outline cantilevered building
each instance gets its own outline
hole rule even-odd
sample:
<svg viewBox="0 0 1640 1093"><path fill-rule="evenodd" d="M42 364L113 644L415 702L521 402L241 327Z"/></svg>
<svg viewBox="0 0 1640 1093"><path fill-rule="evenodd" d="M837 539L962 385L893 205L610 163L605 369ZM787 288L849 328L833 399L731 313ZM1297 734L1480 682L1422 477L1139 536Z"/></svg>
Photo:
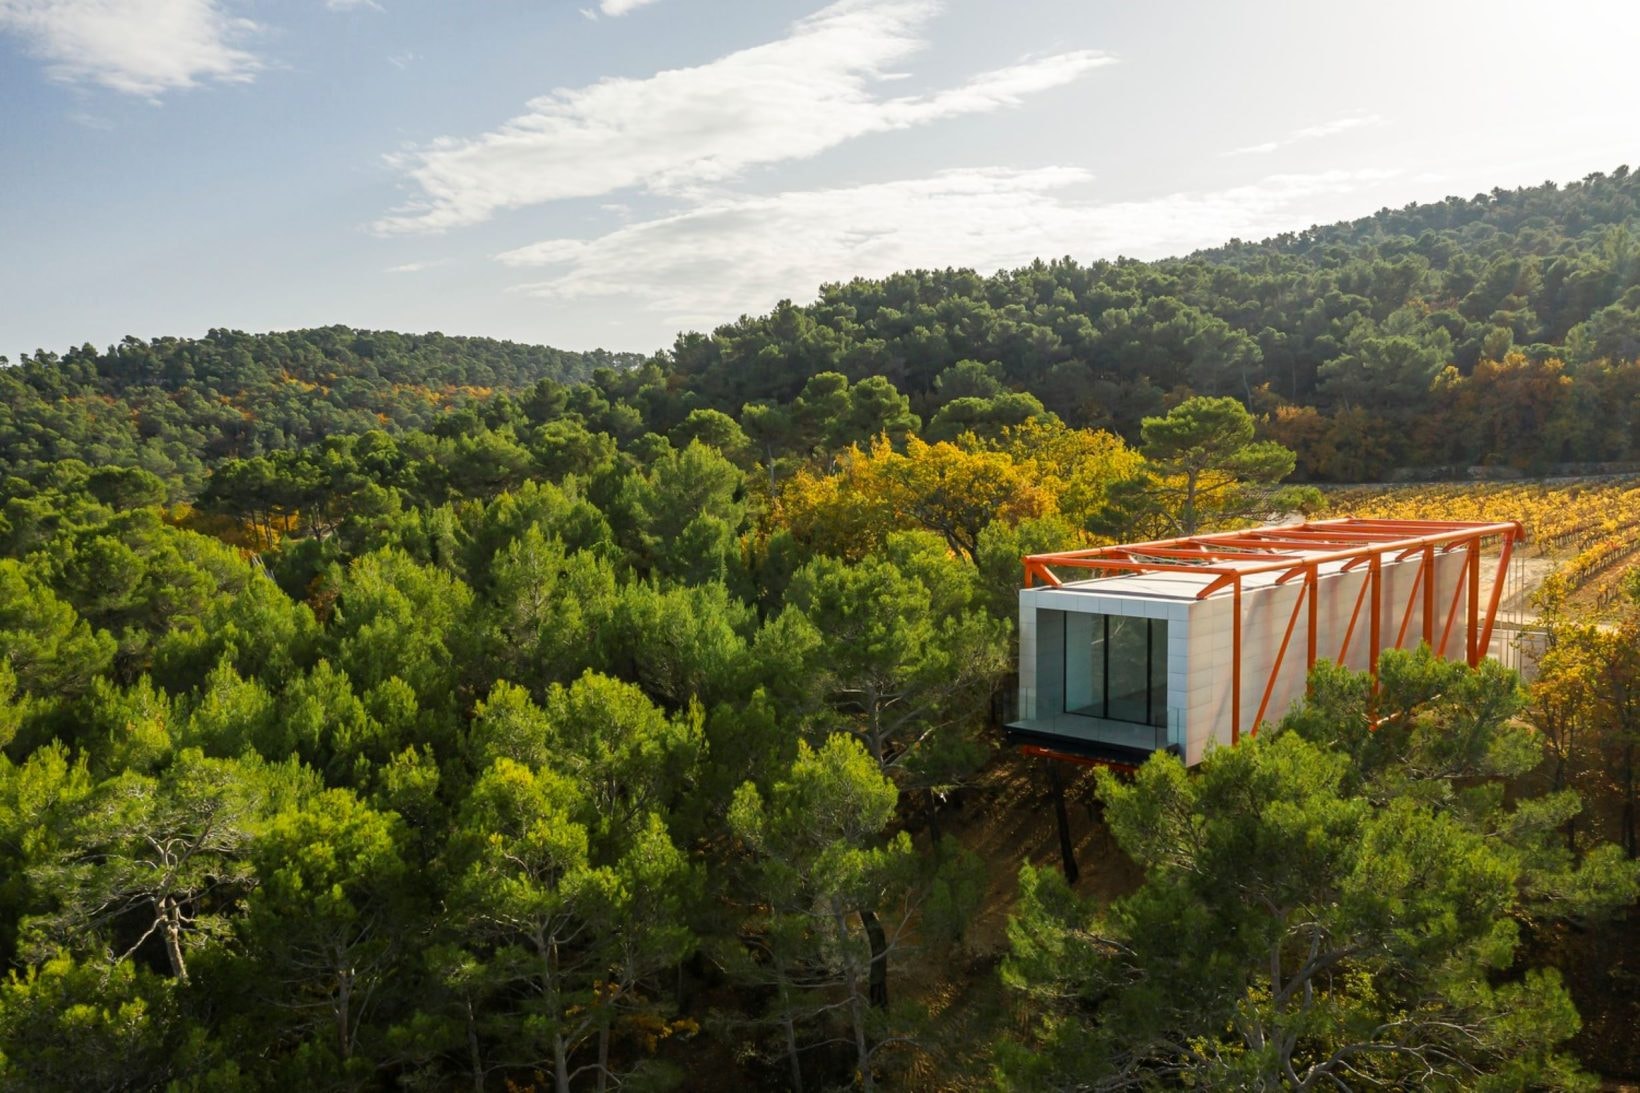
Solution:
<svg viewBox="0 0 1640 1093"><path fill-rule="evenodd" d="M1304 692L1309 668L1323 658L1361 670L1374 670L1381 649L1427 643L1441 656L1477 665L1492 647L1495 618L1521 527L1518 523L1365 520L1348 518L1027 557L1020 599L1019 704L1008 726L1011 739L1033 753L1119 765L1136 765L1155 750L1171 750L1193 765L1201 760L1209 741L1231 744L1266 720L1278 720Z"/></svg>

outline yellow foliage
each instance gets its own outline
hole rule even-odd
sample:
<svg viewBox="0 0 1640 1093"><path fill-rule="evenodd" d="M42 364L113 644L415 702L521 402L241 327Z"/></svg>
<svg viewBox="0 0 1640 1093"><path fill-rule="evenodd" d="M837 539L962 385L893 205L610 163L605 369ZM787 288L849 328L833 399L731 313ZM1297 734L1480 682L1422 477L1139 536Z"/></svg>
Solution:
<svg viewBox="0 0 1640 1093"><path fill-rule="evenodd" d="M1334 513L1385 519L1441 519L1475 521L1520 520L1536 555L1559 561L1558 573L1567 591L1602 608L1617 600L1625 573L1640 560L1640 484L1634 478L1551 482L1452 483L1354 488L1328 494Z"/></svg>
<svg viewBox="0 0 1640 1093"><path fill-rule="evenodd" d="M913 436L899 452L886 437L879 437L865 450L855 445L839 456L831 473L805 467L781 487L770 508L774 522L819 552L846 558L859 558L877 548L892 531L919 528L940 534L954 551L973 559L980 532L996 519L1012 523L1062 512L1078 526L1103 502L1109 484L1138 470L1139 457L1111 434L1033 423L1007 430L997 442L985 442L972 434L931 444Z"/></svg>
<svg viewBox="0 0 1640 1093"><path fill-rule="evenodd" d="M1144 459L1117 436L1104 431L1074 429L1057 422L1049 424L1032 421L1005 430L998 447L1019 464L1031 467L1038 483L1055 496L1056 510L1080 527L1105 503L1110 485L1139 473Z"/></svg>

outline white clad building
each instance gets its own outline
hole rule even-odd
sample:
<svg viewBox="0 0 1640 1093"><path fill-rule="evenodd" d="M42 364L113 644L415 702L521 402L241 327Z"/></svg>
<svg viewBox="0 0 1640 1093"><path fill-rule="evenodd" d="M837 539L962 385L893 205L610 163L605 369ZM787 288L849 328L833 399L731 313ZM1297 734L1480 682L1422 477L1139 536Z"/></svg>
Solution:
<svg viewBox="0 0 1640 1093"><path fill-rule="evenodd" d="M1477 665L1492 645L1493 623L1520 525L1342 519L1029 557L1020 602L1018 715L1007 724L1011 740L1036 753L1132 767L1156 750L1171 750L1193 765L1201 760L1210 740L1229 745L1264 721L1278 720L1304 693L1309 667L1324 659L1371 671L1381 649L1428 644L1445 657Z"/></svg>

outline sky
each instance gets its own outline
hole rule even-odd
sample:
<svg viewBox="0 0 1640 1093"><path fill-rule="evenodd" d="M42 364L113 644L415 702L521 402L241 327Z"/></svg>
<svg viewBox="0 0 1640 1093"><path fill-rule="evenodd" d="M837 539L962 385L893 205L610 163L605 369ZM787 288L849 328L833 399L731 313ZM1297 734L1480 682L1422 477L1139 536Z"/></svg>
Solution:
<svg viewBox="0 0 1640 1093"><path fill-rule="evenodd" d="M1426 201L1640 165L1640 83L1632 75L1640 7L1631 0L1334 0L838 0L0 0L0 355L228 328L255 331L326 325L493 336L575 349L659 350L679 334L814 297L821 283L955 265L988 273L1042 258L1162 257Z"/></svg>

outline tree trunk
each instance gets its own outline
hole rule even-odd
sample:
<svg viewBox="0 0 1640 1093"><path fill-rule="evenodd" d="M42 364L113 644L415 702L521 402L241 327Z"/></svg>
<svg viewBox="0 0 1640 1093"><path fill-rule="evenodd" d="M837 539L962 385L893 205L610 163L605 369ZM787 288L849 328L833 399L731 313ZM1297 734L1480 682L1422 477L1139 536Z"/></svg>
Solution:
<svg viewBox="0 0 1640 1093"><path fill-rule="evenodd" d="M608 1058L610 1034L609 1024L606 1018L599 1029L597 1050L598 1068L596 1087L598 1093L604 1093L608 1086L609 1071L608 1066Z"/></svg>
<svg viewBox="0 0 1640 1093"><path fill-rule="evenodd" d="M1557 754L1552 788L1554 792L1558 792L1565 787L1568 762L1565 752ZM1575 854L1576 850L1576 820L1574 816L1568 818L1564 825L1567 852Z"/></svg>
<svg viewBox="0 0 1640 1093"><path fill-rule="evenodd" d="M886 935L874 911L862 910L860 916L870 944L872 955L869 976L869 993L871 1005L880 1009L886 1009L888 1005L888 974L887 961L888 957Z"/></svg>
<svg viewBox="0 0 1640 1093"><path fill-rule="evenodd" d="M543 993L548 1003L551 1019L561 1023L564 1019L559 1000L557 972L558 964L558 949L556 939L548 940L543 933L537 932L535 940L543 961ZM553 1032L552 1045L555 1093L570 1093L570 1078L568 1064L568 1047L561 1026Z"/></svg>
<svg viewBox="0 0 1640 1093"><path fill-rule="evenodd" d="M926 791L926 816L933 848L937 851L942 839L942 834L939 822L938 800L935 791L931 788Z"/></svg>
<svg viewBox="0 0 1640 1093"><path fill-rule="evenodd" d="M351 972L347 969L340 969L338 977L338 994L336 1010L339 1057L345 1061L350 1057L349 1011L352 981Z"/></svg>
<svg viewBox="0 0 1640 1093"><path fill-rule="evenodd" d="M484 1072L472 1003L470 999L465 1003L467 1040L472 1075L473 1093L484 1093Z"/></svg>
<svg viewBox="0 0 1640 1093"><path fill-rule="evenodd" d="M799 1053L795 1032L795 1023L788 1008L782 1015L782 1024L784 1029L793 1089L794 1093L803 1093L803 1084Z"/></svg>
<svg viewBox="0 0 1640 1093"><path fill-rule="evenodd" d="M161 913L164 919L163 934L168 958L174 978L183 983L188 982L188 973L180 941L181 930L180 917L180 910L173 897L166 897L161 904Z"/></svg>
<svg viewBox="0 0 1640 1093"><path fill-rule="evenodd" d="M866 1017L859 988L859 976L854 956L845 956L845 974L849 1009L857 1058L857 1071L862 1089L869 1093L875 1089L870 1069L870 1052L866 1032ZM834 918L845 953L849 951L848 934L845 918L841 911L834 911Z"/></svg>
<svg viewBox="0 0 1640 1093"><path fill-rule="evenodd" d="M567 1062L567 1048L562 1033L555 1033L553 1039L554 1076L556 1093L570 1093L570 1080Z"/></svg>
<svg viewBox="0 0 1640 1093"><path fill-rule="evenodd" d="M1076 861L1074 846L1071 836L1061 777L1057 760L1047 759L1051 792L1055 811L1063 869L1067 882L1074 885L1079 878L1079 868Z"/></svg>

